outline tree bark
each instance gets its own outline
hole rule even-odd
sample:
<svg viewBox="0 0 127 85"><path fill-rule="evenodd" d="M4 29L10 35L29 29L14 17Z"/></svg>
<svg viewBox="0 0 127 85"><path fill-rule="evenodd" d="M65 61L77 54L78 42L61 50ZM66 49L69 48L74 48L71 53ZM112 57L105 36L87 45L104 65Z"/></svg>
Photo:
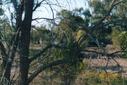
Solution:
<svg viewBox="0 0 127 85"><path fill-rule="evenodd" d="M19 48L20 52L19 50L20 58L20 76L19 85L29 85L28 80L29 65L30 64L29 59L29 52L30 38L30 34L31 26L32 16L33 10L32 12L33 8L33 4L34 0L25 0L24 3L24 10L25 16L23 22L22 20L21 30L21 34L19 44Z"/></svg>
<svg viewBox="0 0 127 85"><path fill-rule="evenodd" d="M28 60L29 52L29 46L30 38L29 40L30 32L26 30L22 30L21 37L20 46L19 50L20 48L20 78L19 85L28 85L28 81L27 83L28 77L29 63L29 58Z"/></svg>

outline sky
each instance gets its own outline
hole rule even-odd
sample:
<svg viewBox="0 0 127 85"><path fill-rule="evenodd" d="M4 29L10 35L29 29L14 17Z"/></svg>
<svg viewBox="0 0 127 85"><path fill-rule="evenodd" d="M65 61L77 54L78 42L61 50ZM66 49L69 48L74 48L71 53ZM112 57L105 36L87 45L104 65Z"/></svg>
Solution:
<svg viewBox="0 0 127 85"><path fill-rule="evenodd" d="M61 9L65 9L72 10L76 8L82 8L80 7L87 8L88 6L88 5L86 1L88 0L59 0L59 5L62 7L57 6L53 6L52 4L52 8L53 8L55 14L61 10ZM52 13L50 7L48 5L42 4L42 6L41 7L37 9L36 13L34 13L34 17L41 16L43 15L45 17L52 17ZM56 0L51 0L50 4L51 3L54 3L55 1Z"/></svg>
<svg viewBox="0 0 127 85"><path fill-rule="evenodd" d="M46 18L50 18L57 17L55 15L59 12L61 12L59 11L63 9L72 10L76 8L80 8L83 7L84 9L88 8L87 0L59 0L59 4L60 5L61 7L55 5L52 5L53 10L54 14L54 17L53 14L49 6L50 5L42 4L43 5L39 8L38 8L36 12L34 13L33 18L43 18L41 17ZM57 1L55 0L49 0L52 2L48 2L52 4L53 3L54 4L55 3L58 4L58 3L55 2ZM35 22L37 21L33 22L35 24L38 23L37 24L42 22L40 19L39 22Z"/></svg>
<svg viewBox="0 0 127 85"><path fill-rule="evenodd" d="M53 14L52 12L49 4L48 6L46 2L44 2L33 14L33 18L50 18L57 17L55 15L59 12L61 11L59 10L65 9L72 10L76 8L81 8L81 7L85 8L83 9L88 8L87 0L51 0L47 0L47 2L51 4L56 4L61 6L51 5L52 9L53 9ZM10 12L14 13L13 12L14 10L12 8L12 4L8 5L2 4L4 5L1 7L5 9L5 13L8 18L10 18ZM41 25L42 24L44 20L41 20L37 21L33 21L33 23L31 24L37 25ZM59 2L57 3L56 1L57 1ZM54 17L53 15L54 12Z"/></svg>

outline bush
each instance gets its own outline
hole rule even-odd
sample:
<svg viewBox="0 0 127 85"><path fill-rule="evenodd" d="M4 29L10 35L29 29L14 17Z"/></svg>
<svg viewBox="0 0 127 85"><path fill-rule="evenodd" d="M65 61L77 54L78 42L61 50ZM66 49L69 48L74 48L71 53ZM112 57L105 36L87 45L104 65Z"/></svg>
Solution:
<svg viewBox="0 0 127 85"><path fill-rule="evenodd" d="M114 47L120 49L119 36L120 32L121 34L120 30L116 29L118 28L113 28L111 36L112 36L112 42Z"/></svg>
<svg viewBox="0 0 127 85"><path fill-rule="evenodd" d="M113 46L118 49L120 50L127 51L127 31L120 31L119 29L115 29L115 27L112 32L112 38ZM127 57L127 53L125 52L123 56L126 57Z"/></svg>
<svg viewBox="0 0 127 85"><path fill-rule="evenodd" d="M118 37L119 39L119 43L122 50L127 50L127 32L125 31L124 31L120 33Z"/></svg>

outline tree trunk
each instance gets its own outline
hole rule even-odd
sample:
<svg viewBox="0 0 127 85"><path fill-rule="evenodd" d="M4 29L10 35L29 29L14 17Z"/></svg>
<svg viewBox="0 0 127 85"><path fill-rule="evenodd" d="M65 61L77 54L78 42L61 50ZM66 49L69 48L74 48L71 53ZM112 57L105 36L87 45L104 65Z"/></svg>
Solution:
<svg viewBox="0 0 127 85"><path fill-rule="evenodd" d="M20 49L20 78L19 85L28 85L28 84L27 80L28 82L28 77L29 63L29 58L28 60L29 52L29 44L30 40L29 35L30 37L30 32L26 30L22 30L21 36Z"/></svg>
<svg viewBox="0 0 127 85"><path fill-rule="evenodd" d="M21 30L21 34L19 43L19 47L20 53L19 52L20 56L20 76L19 85L28 85L29 83L28 82L28 78L29 64L30 64L29 59L29 52L30 38L30 34L31 26L32 16L33 10L32 12L33 8L33 4L34 0L25 0L24 2L24 6L25 10L24 8L25 15L24 19L22 23Z"/></svg>
<svg viewBox="0 0 127 85"><path fill-rule="evenodd" d="M21 26L22 21L21 23L22 19L22 9L23 9L22 5L19 5L17 9L16 7L16 27L13 28L17 28L15 30L15 34L12 38L10 45L12 46L9 46L13 48L9 48L12 50L10 50L8 56L7 54L6 59L3 60L3 67L5 70L4 77L9 80L7 81L10 81L11 72L12 64L14 59L18 44L19 40L19 34ZM15 0L14 3L16 3Z"/></svg>
<svg viewBox="0 0 127 85"><path fill-rule="evenodd" d="M14 41L13 39L14 42L12 46L11 50L8 55L7 54L5 59L3 59L3 69L5 69L4 77L9 81L10 81L10 78L12 65L16 51L18 43L19 38L19 34L17 32L17 36L16 34Z"/></svg>

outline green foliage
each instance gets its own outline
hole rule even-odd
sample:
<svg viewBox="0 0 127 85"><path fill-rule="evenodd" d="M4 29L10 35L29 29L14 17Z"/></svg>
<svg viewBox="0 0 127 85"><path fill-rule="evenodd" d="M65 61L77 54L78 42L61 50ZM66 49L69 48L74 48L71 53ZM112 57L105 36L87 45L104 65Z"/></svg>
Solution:
<svg viewBox="0 0 127 85"><path fill-rule="evenodd" d="M127 51L127 31L120 31L120 29L116 28L114 28L112 32L112 40L114 47L118 48L119 50L122 49L120 50ZM127 53L125 52L123 56L124 57L126 57L127 55Z"/></svg>
<svg viewBox="0 0 127 85"><path fill-rule="evenodd" d="M94 6L94 13L100 15L98 16L103 16L106 12L105 5L107 5L100 0L92 0L90 4L93 8Z"/></svg>
<svg viewBox="0 0 127 85"><path fill-rule="evenodd" d="M119 35L121 32L120 33L119 29L115 28L113 28L112 35L111 34L112 38L113 46L119 49L120 48Z"/></svg>
<svg viewBox="0 0 127 85"><path fill-rule="evenodd" d="M119 40L120 46L123 51L127 51L127 31L124 31L120 33L118 39L119 37ZM123 57L127 57L127 52L124 52Z"/></svg>
<svg viewBox="0 0 127 85"><path fill-rule="evenodd" d="M60 20L59 26L63 29L72 29L72 31L74 31L78 30L79 26L83 24L84 24L85 21L83 19L79 14L78 16L79 11L73 10L74 11L62 10L59 14L58 16L61 17L61 22Z"/></svg>
<svg viewBox="0 0 127 85"><path fill-rule="evenodd" d="M84 69L85 66L83 62L78 58L83 55L81 55L81 51L84 50L90 40L87 35L86 32L90 32L91 35L96 37L99 40L103 40L110 36L110 30L109 32L110 27L112 29L113 27L112 36L113 45L123 50L127 51L127 32L122 32L118 29L122 29L123 28L119 28L121 25L125 27L125 30L127 26L126 23L126 18L127 18L126 14L127 5L124 3L120 4L119 6L115 7L114 8L104 20L102 18L106 15L110 8L110 6L112 2L112 0L89 0L90 4L90 9L88 9L84 10L83 8L77 9L71 11L63 9L60 13L56 14L60 17L60 22L58 23L58 27L55 27L53 31L48 30L44 27L35 28L35 29L31 31L31 42L32 44L30 49L26 47L30 52L30 56L34 55L34 53L39 53L37 52L41 50L39 46L43 47L42 48L46 46L50 43L57 43L58 46L61 46L59 47L53 47L49 49L40 56L37 61L34 61L38 64L45 65L57 60L62 59L70 62L69 64L59 65L52 67L51 68L52 71L56 71L56 73L61 75L68 79L72 80L76 78L74 75L76 75L80 73L82 69ZM114 85L121 84L121 78L119 82L118 80L113 77L115 76L109 73L108 75L109 79L107 80L106 76L105 78L105 73L97 74L94 72L89 74L91 75L86 75L84 76L88 78L84 78L85 85L91 85L95 84L100 85L106 85L111 79L110 83ZM1 33L0 37L1 41L5 41L9 43L11 43L12 36L16 34L15 33L14 30L10 30L9 27L11 27L7 22L5 23L2 22L2 31L0 28L0 33ZM97 27L94 27L97 29L92 28L102 19L103 20ZM3 11L4 10L0 9L0 15L3 15ZM53 68L56 67L56 68L61 71L57 73L56 69ZM40 6L38 0L37 3L37 7L39 7ZM37 46L39 47L35 46L35 50L33 45L37 45L38 44L42 44ZM11 18L16 17L18 20L18 17L12 15ZM23 11L23 13L27 14L27 12ZM13 19L12 20L12 22L16 22ZM26 28L27 29L27 25L24 25ZM117 29L117 25L120 26ZM24 45L23 45L19 47L26 46ZM50 72L49 68L47 71ZM25 20L23 20L24 24ZM21 15L19 18L22 17ZM16 5L16 3L13 4ZM10 0L13 1L15 0ZM26 16L25 19L27 18ZM5 27L6 29L3 28ZM25 39L21 40L22 41Z"/></svg>
<svg viewBox="0 0 127 85"><path fill-rule="evenodd" d="M81 57L80 52L80 50L84 49L85 45L85 40L83 39L84 35L85 37L86 35L85 31L81 30L76 29L78 30L74 31L72 30L74 29L70 29L74 27L72 26L68 26L68 23L64 22L66 23L62 23L64 20L59 24L59 27L54 30L54 31L56 35L56 42L58 42L58 44L62 47L60 48L53 48L52 55L53 56L54 56L52 60L63 59L66 61L70 62L70 64L68 64L62 65L55 67L61 71L57 74L60 75L61 75L61 77L67 78L64 80L69 80L73 81L76 77L76 75L80 73L80 72L84 67L84 63L83 65L82 61L79 60L80 55ZM73 21L72 21L70 22L75 22Z"/></svg>
<svg viewBox="0 0 127 85"><path fill-rule="evenodd" d="M125 50L127 49L127 32L125 31L120 31L120 29L116 28L114 28L112 32L112 40L113 44L115 47L119 47L120 49Z"/></svg>
<svg viewBox="0 0 127 85"><path fill-rule="evenodd" d="M127 32L125 31L124 31L120 33L118 39L119 37L119 40L120 46L122 50L127 50Z"/></svg>
<svg viewBox="0 0 127 85"><path fill-rule="evenodd" d="M0 23L0 41L5 42L3 43L10 44L12 41L12 39L15 34L14 30L12 30L12 28L8 21L5 19L2 20L1 18Z"/></svg>

